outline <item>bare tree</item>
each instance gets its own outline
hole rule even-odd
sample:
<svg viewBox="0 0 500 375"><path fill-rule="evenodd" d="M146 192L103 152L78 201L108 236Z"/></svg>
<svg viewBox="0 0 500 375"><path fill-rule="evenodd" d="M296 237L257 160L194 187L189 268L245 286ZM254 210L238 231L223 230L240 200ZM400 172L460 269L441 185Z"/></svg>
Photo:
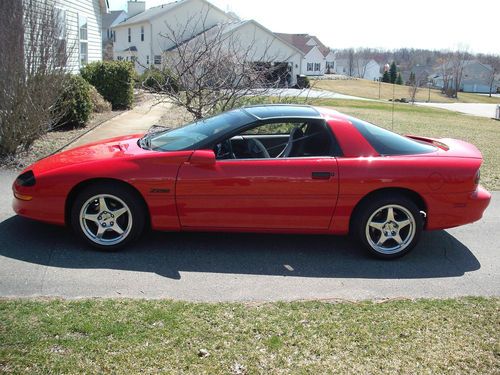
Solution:
<svg viewBox="0 0 500 375"><path fill-rule="evenodd" d="M489 87L489 96L491 97L493 89L493 86L497 77L500 72L500 56L496 55L483 55L479 56L480 60L485 63L491 67L491 71L490 69L487 76L487 80Z"/></svg>
<svg viewBox="0 0 500 375"><path fill-rule="evenodd" d="M287 62L288 56L272 56L271 43L257 39L257 35L241 34L233 32L236 25L231 23L206 26L207 11L188 19L184 24L175 26L167 25L167 32L160 35L166 48L163 57L161 76L156 85L164 98L185 109L196 119L241 105L251 96L265 96L271 94L273 88L288 86L292 81L291 68ZM156 72L151 71L151 77Z"/></svg>
<svg viewBox="0 0 500 375"><path fill-rule="evenodd" d="M448 91L447 95L454 98L458 98L458 93L460 89L462 81L464 67L466 62L469 57L467 50L459 48L453 53L450 66L452 79L452 84Z"/></svg>
<svg viewBox="0 0 500 375"><path fill-rule="evenodd" d="M451 64L452 54L448 53L443 55L436 60L439 65L439 71L443 81L443 85L441 89L442 93L448 95L449 91L450 93L452 78L452 73Z"/></svg>
<svg viewBox="0 0 500 375"><path fill-rule="evenodd" d="M366 73L367 68L370 61L370 57L369 59L370 54L368 49L359 49L354 52L354 61L355 71L358 78L364 78Z"/></svg>
<svg viewBox="0 0 500 375"><path fill-rule="evenodd" d="M0 5L0 48L1 52L0 57L0 157L12 155L22 149L28 149L35 139L52 128L57 121L55 110L55 104L64 84L66 63L68 58L64 26L52 0L1 0Z"/></svg>
<svg viewBox="0 0 500 375"><path fill-rule="evenodd" d="M355 63L355 50L352 48L351 48L347 50L347 56L348 72L348 76L352 77L354 75Z"/></svg>
<svg viewBox="0 0 500 375"><path fill-rule="evenodd" d="M415 78L409 81L409 86L408 90L409 94L409 101L413 104L415 103L415 99L418 92L419 88L426 84L427 84L428 81L427 76L425 71L422 71L417 74L413 73Z"/></svg>

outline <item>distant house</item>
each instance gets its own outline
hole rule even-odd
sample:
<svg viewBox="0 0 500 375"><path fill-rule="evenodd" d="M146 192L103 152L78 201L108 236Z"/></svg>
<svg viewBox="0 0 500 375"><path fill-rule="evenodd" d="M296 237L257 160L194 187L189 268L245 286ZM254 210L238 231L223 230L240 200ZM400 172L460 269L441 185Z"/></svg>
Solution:
<svg viewBox="0 0 500 375"><path fill-rule="evenodd" d="M320 76L333 71L334 67L333 54L330 49L323 44L317 37L306 34L295 34L275 33L276 36L286 41L304 53L302 64L301 74L309 76Z"/></svg>
<svg viewBox="0 0 500 375"><path fill-rule="evenodd" d="M464 63L461 83L459 89L461 91L475 93L490 93L490 81L493 70L491 66L487 64L484 64L476 60L469 60ZM436 68L436 73L430 76L435 87L442 89L444 86L443 67ZM491 89L492 93L495 93L500 86L500 81L495 80ZM449 85L453 85L454 83L452 79L449 80Z"/></svg>
<svg viewBox="0 0 500 375"><path fill-rule="evenodd" d="M112 27L114 38L113 52L115 60L126 60L134 62L136 71L140 73L149 68L154 67L161 68L164 63L165 54L178 47L174 43L161 35L168 34L173 30L183 37L183 44L197 37L210 36L209 31L220 25L224 34L235 34L242 44L255 47L253 57L255 61L278 65L289 72L287 85L295 85L302 66L302 52L286 41L278 37L263 26L253 20L241 21L234 14L225 12L205 0L181 0L147 9L144 2L129 1L128 19ZM204 22L195 22L200 18Z"/></svg>
<svg viewBox="0 0 500 375"><path fill-rule="evenodd" d="M114 41L114 33L111 27L113 27L127 19L127 12L123 10L117 10L115 11L111 11L108 13L103 15L102 20L102 40L103 44L109 41Z"/></svg>
<svg viewBox="0 0 500 375"><path fill-rule="evenodd" d="M111 11L108 13L103 15L102 20L102 28L101 32L102 36L102 40L103 60L113 60L113 44L115 39L114 34L112 27L126 20L128 14L123 10L119 10L117 11Z"/></svg>
<svg viewBox="0 0 500 375"><path fill-rule="evenodd" d="M338 58L336 57L334 61L335 73L370 80L377 80L380 78L381 72L380 74L381 66L375 60L371 59L354 58L352 61L347 58Z"/></svg>

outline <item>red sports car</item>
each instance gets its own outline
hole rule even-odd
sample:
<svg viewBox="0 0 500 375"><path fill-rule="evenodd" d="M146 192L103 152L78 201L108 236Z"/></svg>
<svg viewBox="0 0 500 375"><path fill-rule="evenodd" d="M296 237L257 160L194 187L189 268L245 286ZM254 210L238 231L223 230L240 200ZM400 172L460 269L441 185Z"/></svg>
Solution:
<svg viewBox="0 0 500 375"><path fill-rule="evenodd" d="M418 241L421 231L454 227L479 220L490 201L490 194L479 185L481 154L473 145L454 139L436 139L399 135L360 120L329 109L295 105L262 105L236 109L178 128L157 133L128 136L97 142L56 154L41 160L26 169L14 182L14 209L17 214L45 222L71 225L78 235L93 246L107 250L115 250L138 238L145 228L169 231L226 231L292 233L352 234L375 256L393 259L410 251Z"/></svg>

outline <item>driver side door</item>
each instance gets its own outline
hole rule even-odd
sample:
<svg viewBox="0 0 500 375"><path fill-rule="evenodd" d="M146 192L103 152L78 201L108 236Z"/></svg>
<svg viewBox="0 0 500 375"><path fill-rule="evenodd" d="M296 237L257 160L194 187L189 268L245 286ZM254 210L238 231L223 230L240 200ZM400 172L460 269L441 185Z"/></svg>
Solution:
<svg viewBox="0 0 500 375"><path fill-rule="evenodd" d="M287 139L287 134L261 134L257 131L248 131L238 135L239 139L251 138L261 140L260 144L266 144L267 153L256 152L257 157L248 157L220 159L212 164L202 164L186 161L179 170L176 187L176 200L180 223L183 228L210 229L304 230L328 230L334 212L338 191L338 171L336 157L329 155L283 157L270 144L280 145L275 139Z"/></svg>

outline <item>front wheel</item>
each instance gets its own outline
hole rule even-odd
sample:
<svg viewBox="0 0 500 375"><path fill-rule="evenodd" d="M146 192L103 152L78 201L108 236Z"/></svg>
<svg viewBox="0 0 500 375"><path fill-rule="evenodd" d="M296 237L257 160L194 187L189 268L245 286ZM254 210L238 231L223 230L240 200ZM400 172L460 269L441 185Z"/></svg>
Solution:
<svg viewBox="0 0 500 375"><path fill-rule="evenodd" d="M110 184L99 184L85 189L78 195L73 204L71 214L71 223L74 230L81 238L94 247L109 251L116 250L139 237L144 228L145 218L145 213L140 200L135 193L125 186Z"/></svg>
<svg viewBox="0 0 500 375"><path fill-rule="evenodd" d="M389 197L378 197L371 201L367 202L360 207L355 220L354 229L359 240L369 252L377 257L385 259L393 259L404 255L414 248L418 241L423 228L423 220L419 210L415 203L404 196L397 196Z"/></svg>

